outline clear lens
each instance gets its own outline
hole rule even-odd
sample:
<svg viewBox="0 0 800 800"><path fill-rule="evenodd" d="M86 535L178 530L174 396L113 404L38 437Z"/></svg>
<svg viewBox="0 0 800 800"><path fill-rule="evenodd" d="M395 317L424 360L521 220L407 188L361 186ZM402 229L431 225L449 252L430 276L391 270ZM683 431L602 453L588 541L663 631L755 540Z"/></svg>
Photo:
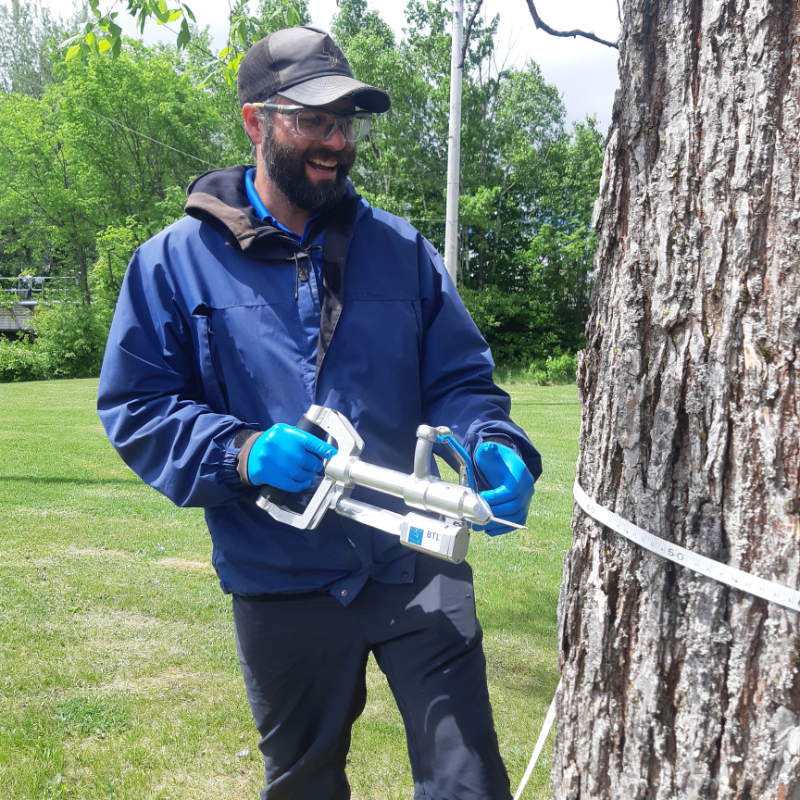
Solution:
<svg viewBox="0 0 800 800"><path fill-rule="evenodd" d="M345 135L346 140L356 142L365 138L369 132L371 124L371 114L359 114L353 116L348 119L347 127L347 131Z"/></svg>
<svg viewBox="0 0 800 800"><path fill-rule="evenodd" d="M305 110L295 114L297 129L300 134L308 138L315 139L325 139L327 133L336 122L331 115L322 112L318 112L310 110Z"/></svg>
<svg viewBox="0 0 800 800"><path fill-rule="evenodd" d="M365 138L369 131L371 122L371 113L361 113L345 116L335 116L325 112L313 110L304 110L295 114L297 132L305 138L317 140L326 140L332 137L338 127L342 128L344 137L347 142L356 142Z"/></svg>

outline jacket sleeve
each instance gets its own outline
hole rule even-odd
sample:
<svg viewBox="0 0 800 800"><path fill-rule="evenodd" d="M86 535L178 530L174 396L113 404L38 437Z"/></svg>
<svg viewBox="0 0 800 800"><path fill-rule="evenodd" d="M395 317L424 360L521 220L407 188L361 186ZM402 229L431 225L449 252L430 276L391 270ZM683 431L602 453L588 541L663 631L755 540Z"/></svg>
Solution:
<svg viewBox="0 0 800 800"><path fill-rule="evenodd" d="M215 506L237 499L255 490L241 482L237 471L237 455L252 429L257 428L228 415L214 412L206 403L196 353L192 322L180 309L171 277L161 264L145 266L141 250L135 254L126 273L106 346L98 393L98 413L109 438L119 455L143 480L181 506Z"/></svg>
<svg viewBox="0 0 800 800"><path fill-rule="evenodd" d="M471 457L479 445L488 440L512 446L520 455L536 481L542 473L541 457L523 430L510 420L510 396L493 383L494 364L489 347L469 315L438 254L430 243L421 236L419 243L420 285L423 331L421 376L423 395L423 418L433 426L444 425L452 429Z"/></svg>

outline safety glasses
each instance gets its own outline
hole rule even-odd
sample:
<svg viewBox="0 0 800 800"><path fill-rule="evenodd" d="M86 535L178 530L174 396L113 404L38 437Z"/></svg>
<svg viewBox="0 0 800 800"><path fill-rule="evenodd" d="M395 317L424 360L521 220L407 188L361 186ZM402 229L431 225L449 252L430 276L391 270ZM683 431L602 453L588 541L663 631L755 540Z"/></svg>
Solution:
<svg viewBox="0 0 800 800"><path fill-rule="evenodd" d="M372 114L368 112L358 112L341 116L330 112L298 105L285 105L270 103L254 103L253 106L294 118L295 132L306 139L326 141L333 137L337 129L341 128L345 142L351 143L363 140L368 134L371 126Z"/></svg>

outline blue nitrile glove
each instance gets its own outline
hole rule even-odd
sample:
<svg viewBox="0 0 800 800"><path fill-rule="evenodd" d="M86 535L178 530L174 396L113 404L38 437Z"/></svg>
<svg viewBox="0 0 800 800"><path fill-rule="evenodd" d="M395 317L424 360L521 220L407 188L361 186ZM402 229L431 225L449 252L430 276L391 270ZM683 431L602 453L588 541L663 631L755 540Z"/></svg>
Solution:
<svg viewBox="0 0 800 800"><path fill-rule="evenodd" d="M273 426L256 440L248 456L247 464L248 478L253 485L269 485L288 492L296 492L309 488L316 474L323 468L323 459L328 459L337 453L336 448L312 434L286 424L278 423Z"/></svg>
<svg viewBox="0 0 800 800"><path fill-rule="evenodd" d="M492 442L485 442L476 449L474 458L476 465L487 482L494 488L480 493L481 497L491 506L493 516L522 525L526 522L529 505L534 494L534 479L520 456L509 447ZM485 527L486 534L493 536L510 532L512 529L497 522L491 522ZM485 528L474 526L478 531Z"/></svg>

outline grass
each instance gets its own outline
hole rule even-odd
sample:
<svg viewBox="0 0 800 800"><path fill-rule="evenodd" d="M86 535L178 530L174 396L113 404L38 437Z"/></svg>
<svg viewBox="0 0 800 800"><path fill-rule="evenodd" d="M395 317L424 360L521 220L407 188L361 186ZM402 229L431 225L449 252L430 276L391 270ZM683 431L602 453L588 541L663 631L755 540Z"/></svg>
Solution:
<svg viewBox="0 0 800 800"><path fill-rule="evenodd" d="M94 411L95 380L0 385L0 546L0 800L111 800L186 800L256 798L263 781L263 769L236 658L229 598L221 593L210 565L210 543L201 512L177 508L138 480L110 448ZM478 610L485 633L490 685L500 745L516 789L556 686L556 608L563 553L570 543L571 486L576 458L579 409L574 388L511 385L514 415L543 453L546 472L538 484L527 530L494 539L473 535L470 559L475 571ZM368 706L355 728L349 773L355 800L408 800L412 793L403 729L385 680L371 661ZM523 797L548 798L549 755L546 751Z"/></svg>

